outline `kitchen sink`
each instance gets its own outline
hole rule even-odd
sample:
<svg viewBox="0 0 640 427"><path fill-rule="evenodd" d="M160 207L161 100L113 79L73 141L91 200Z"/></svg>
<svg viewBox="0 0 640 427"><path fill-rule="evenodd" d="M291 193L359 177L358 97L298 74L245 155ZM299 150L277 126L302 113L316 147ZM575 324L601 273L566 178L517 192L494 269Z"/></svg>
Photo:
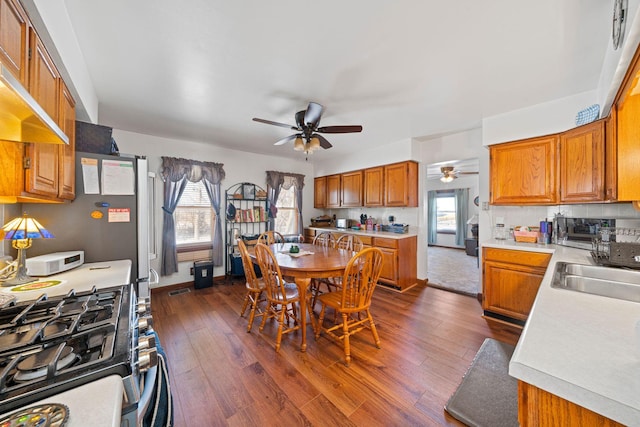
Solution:
<svg viewBox="0 0 640 427"><path fill-rule="evenodd" d="M598 295L613 298L635 302L640 302L640 271L635 271L616 268L569 263L561 262L557 262L556 267L551 286L557 288Z"/></svg>

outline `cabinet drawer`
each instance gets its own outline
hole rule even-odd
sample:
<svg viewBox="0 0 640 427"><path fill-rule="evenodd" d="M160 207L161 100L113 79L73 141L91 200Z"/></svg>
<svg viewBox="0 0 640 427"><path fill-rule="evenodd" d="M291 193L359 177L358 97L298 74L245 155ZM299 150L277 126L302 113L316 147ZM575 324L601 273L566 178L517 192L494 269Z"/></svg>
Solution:
<svg viewBox="0 0 640 427"><path fill-rule="evenodd" d="M375 237L373 241L373 245L379 247L391 248L394 249L398 247L397 240L395 239L385 238L379 237Z"/></svg>
<svg viewBox="0 0 640 427"><path fill-rule="evenodd" d="M509 250L493 248L484 248L484 259L487 260L517 264L529 266L546 268L552 255L550 254L517 250Z"/></svg>

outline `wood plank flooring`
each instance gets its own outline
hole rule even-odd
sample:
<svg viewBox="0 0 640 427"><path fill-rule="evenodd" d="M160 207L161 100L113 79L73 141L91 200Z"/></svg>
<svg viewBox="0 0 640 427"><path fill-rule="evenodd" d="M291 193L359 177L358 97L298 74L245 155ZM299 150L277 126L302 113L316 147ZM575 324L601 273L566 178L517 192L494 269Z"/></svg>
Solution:
<svg viewBox="0 0 640 427"><path fill-rule="evenodd" d="M419 285L403 294L379 288L375 291L372 310L383 348L376 349L369 331L363 331L352 338L352 361L350 367L344 366L342 347L322 335L317 342L308 324L308 348L306 354L299 351L300 336L298 332L284 335L280 352L274 352L275 324L268 323L262 334L258 330L260 318L254 324L251 333L246 333L247 317L241 318L238 313L245 293L244 283L239 281L232 284L216 284L212 287L171 296L169 290L153 290L152 309L154 324L167 355L174 401L175 426L350 426L401 426L462 425L443 411L443 406L455 390L484 339L489 336L515 345L519 332L489 326L481 316L481 307L476 298Z"/></svg>

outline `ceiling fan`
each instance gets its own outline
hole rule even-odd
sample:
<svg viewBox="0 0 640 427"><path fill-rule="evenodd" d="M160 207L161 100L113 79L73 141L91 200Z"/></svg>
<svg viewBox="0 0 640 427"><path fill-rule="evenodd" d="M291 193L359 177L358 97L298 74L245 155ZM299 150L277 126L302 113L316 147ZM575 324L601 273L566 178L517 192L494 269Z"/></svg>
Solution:
<svg viewBox="0 0 640 427"><path fill-rule="evenodd" d="M453 166L444 166L440 168L441 172L441 176L438 178L443 182L448 183L453 181L454 179L458 178L458 175L467 175L478 174L478 172L470 172L456 171Z"/></svg>
<svg viewBox="0 0 640 427"><path fill-rule="evenodd" d="M295 115L296 126L253 117L253 121L287 128L296 131L296 133L279 140L273 145L282 145L290 141L294 140L294 149L298 151L303 151L307 154L311 154L315 150L321 147L325 149L331 148L332 144L320 133L354 133L362 131L362 126L358 125L325 126L319 127L320 120L323 113L323 106L314 102L310 102L306 110L298 111Z"/></svg>

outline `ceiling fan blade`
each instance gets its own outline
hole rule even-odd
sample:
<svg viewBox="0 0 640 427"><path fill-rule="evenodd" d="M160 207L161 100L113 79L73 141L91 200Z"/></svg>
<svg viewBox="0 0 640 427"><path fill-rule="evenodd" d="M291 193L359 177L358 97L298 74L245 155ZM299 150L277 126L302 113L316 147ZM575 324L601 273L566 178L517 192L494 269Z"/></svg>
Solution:
<svg viewBox="0 0 640 427"><path fill-rule="evenodd" d="M332 144L325 138L321 135L317 134L313 134L312 137L313 138L314 137L318 138L320 142L320 146L325 149L328 149L332 147Z"/></svg>
<svg viewBox="0 0 640 427"><path fill-rule="evenodd" d="M310 124L313 129L318 125L323 112L323 107L319 104L314 102L310 102L308 106L304 115L304 124Z"/></svg>
<svg viewBox="0 0 640 427"><path fill-rule="evenodd" d="M282 145L292 140L293 140L299 136L301 136L297 134L293 134L295 135L291 135L279 140L273 144L277 146L279 145Z"/></svg>
<svg viewBox="0 0 640 427"><path fill-rule="evenodd" d="M296 130L297 128L291 125L286 124L272 121L258 118L254 118L251 120L258 122L266 124L275 125L275 126L284 127L289 129Z"/></svg>
<svg viewBox="0 0 640 427"><path fill-rule="evenodd" d="M305 112L306 114L305 110L301 110L303 111L298 111L295 115L295 120L297 125L297 129L300 130L304 129L305 123L304 125Z"/></svg>
<svg viewBox="0 0 640 427"><path fill-rule="evenodd" d="M331 126L321 127L317 129L317 132L328 133L352 133L361 132L363 128L359 125L345 125L341 126Z"/></svg>
<svg viewBox="0 0 640 427"><path fill-rule="evenodd" d="M479 172L469 172L455 171L455 174L464 175L468 175L479 174Z"/></svg>

